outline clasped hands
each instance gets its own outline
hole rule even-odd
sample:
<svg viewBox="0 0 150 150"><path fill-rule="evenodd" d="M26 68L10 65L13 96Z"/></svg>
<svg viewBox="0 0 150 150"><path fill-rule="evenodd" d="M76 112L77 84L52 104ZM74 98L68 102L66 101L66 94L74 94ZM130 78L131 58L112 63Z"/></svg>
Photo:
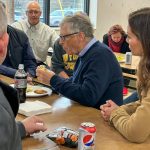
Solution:
<svg viewBox="0 0 150 150"><path fill-rule="evenodd" d="M115 104L112 100L109 100L105 102L107 103L100 106L100 110L101 114L105 121L109 121L110 116L113 110L117 109L119 106Z"/></svg>

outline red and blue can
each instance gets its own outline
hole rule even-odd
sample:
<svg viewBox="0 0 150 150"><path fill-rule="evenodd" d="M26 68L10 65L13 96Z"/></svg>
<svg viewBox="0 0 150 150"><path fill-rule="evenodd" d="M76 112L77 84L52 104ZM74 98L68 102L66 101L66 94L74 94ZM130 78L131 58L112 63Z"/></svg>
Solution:
<svg viewBox="0 0 150 150"><path fill-rule="evenodd" d="M96 132L96 128L94 124L90 122L85 122L81 123L81 125L79 129L79 133L78 144L78 150L94 150L95 146L95 140Z"/></svg>

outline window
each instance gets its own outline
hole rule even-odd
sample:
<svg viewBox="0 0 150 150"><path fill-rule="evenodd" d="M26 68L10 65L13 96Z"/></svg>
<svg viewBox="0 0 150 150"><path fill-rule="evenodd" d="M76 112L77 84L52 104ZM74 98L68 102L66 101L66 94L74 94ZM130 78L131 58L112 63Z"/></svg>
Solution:
<svg viewBox="0 0 150 150"><path fill-rule="evenodd" d="M88 12L85 9L85 3L89 2L86 0L60 0L62 1L58 0L50 0L50 11L49 22L50 26L59 26L59 24L63 18L63 17L68 15L72 15L77 12L79 11L86 12Z"/></svg>
<svg viewBox="0 0 150 150"><path fill-rule="evenodd" d="M72 9L69 9L65 10L56 10L50 13L50 26L59 26L60 21L62 20L64 16L71 15L73 15L75 12L80 11L84 11L82 10L76 10Z"/></svg>
<svg viewBox="0 0 150 150"><path fill-rule="evenodd" d="M40 18L41 21L46 23L51 26L55 26L55 27L59 26L60 21L62 20L64 16L71 15L72 15L78 11L82 11L87 13L88 15L89 1L90 0L34 0L39 2L41 7L42 13L42 14ZM25 14L26 9L26 5L29 1L33 1L31 0L2 0L6 5L7 6L8 18L8 23L10 24L21 19L25 19L26 17L26 12Z"/></svg>

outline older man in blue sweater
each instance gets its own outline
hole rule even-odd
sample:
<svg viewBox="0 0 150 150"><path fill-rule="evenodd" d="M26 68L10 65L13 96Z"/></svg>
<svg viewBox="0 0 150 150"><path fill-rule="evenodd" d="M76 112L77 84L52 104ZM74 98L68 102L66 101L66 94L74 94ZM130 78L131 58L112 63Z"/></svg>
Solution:
<svg viewBox="0 0 150 150"><path fill-rule="evenodd" d="M74 15L65 17L62 21L60 25L60 43L65 50L72 50L72 53L77 54L79 57L77 61L74 69L73 76L68 79L61 78L53 72L48 70L43 70L39 68L36 71L38 79L43 82L51 85L53 89L65 96L84 105L91 107L98 108L108 100L111 99L120 106L123 102L123 97L122 93L123 87L123 79L121 70L119 65L114 55L109 48L95 39L93 33L93 28L89 18L86 16L78 14Z"/></svg>

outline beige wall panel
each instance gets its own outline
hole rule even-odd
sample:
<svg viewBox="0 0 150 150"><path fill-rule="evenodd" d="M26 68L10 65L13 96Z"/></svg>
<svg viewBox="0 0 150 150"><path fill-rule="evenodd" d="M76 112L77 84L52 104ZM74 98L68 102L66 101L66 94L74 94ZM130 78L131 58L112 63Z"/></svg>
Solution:
<svg viewBox="0 0 150 150"><path fill-rule="evenodd" d="M143 7L150 7L150 0L98 0L98 4L97 21L95 34L96 38L102 40L103 35L108 32L109 27L115 24L120 24L124 28L125 32L127 28L127 22L128 14L133 11Z"/></svg>

